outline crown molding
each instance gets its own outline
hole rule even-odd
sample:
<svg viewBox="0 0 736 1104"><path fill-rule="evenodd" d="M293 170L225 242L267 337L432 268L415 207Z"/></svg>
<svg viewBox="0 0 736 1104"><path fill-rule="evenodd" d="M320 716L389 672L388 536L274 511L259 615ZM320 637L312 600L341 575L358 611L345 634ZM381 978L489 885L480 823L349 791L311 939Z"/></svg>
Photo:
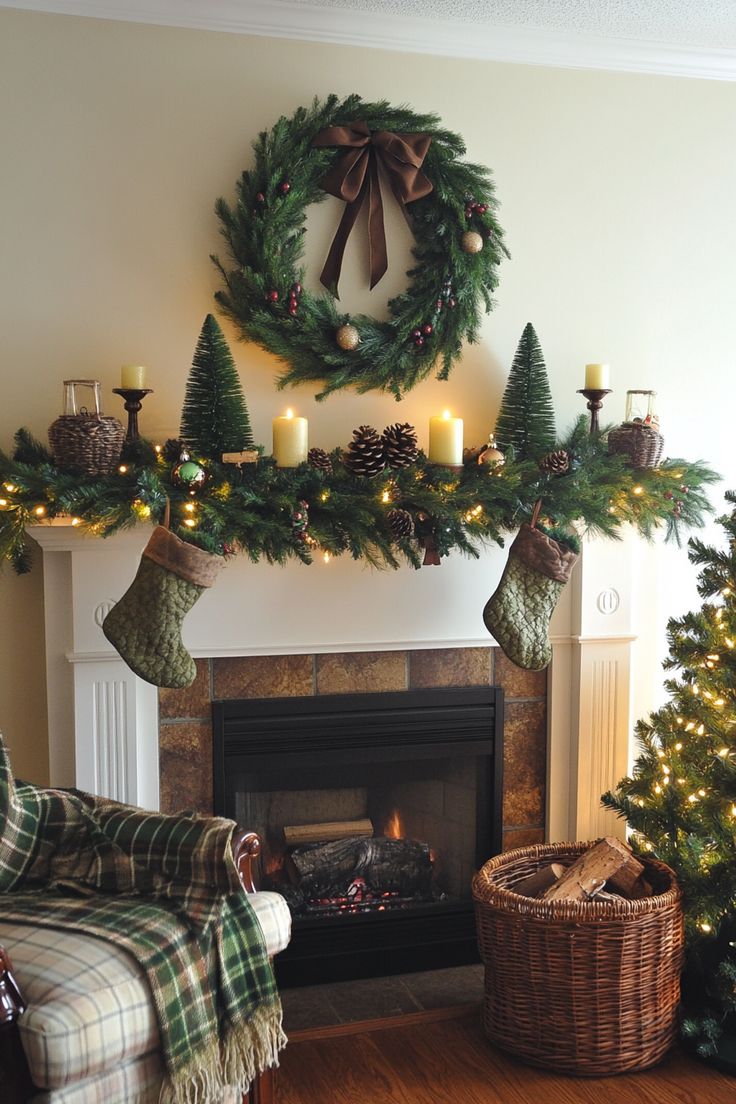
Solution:
<svg viewBox="0 0 736 1104"><path fill-rule="evenodd" d="M111 20L384 49L395 51L567 68L594 69L731 81L736 80L736 50L684 46L645 41L568 34L561 32L417 18L277 0L10 0L0 0L0 7Z"/></svg>

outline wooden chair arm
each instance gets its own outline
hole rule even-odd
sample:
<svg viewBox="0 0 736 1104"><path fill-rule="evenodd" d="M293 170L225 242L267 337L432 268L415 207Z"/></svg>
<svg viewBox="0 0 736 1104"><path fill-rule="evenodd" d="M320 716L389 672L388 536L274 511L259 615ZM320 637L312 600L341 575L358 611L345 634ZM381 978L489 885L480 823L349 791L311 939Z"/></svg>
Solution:
<svg viewBox="0 0 736 1104"><path fill-rule="evenodd" d="M0 945L0 1029L15 1023L18 1018L26 1009L26 1005L14 976L10 958L4 948Z"/></svg>
<svg viewBox="0 0 736 1104"><path fill-rule="evenodd" d="M23 1048L17 1021L27 1008L14 975L11 961L5 949L0 945L0 1100L5 1104L24 1104L37 1093L32 1083L26 1057Z"/></svg>
<svg viewBox="0 0 736 1104"><path fill-rule="evenodd" d="M238 827L233 834L232 843L233 856L243 889L247 893L253 893L257 891L253 876L253 862L261 853L261 839L256 833Z"/></svg>

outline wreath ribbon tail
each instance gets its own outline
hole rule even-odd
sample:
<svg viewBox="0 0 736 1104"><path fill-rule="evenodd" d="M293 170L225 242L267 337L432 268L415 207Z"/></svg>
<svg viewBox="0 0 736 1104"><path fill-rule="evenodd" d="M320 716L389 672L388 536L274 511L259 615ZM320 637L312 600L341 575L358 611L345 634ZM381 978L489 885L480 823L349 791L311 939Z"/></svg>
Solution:
<svg viewBox="0 0 736 1104"><path fill-rule="evenodd" d="M365 193L365 183L356 198L345 205L341 220L332 242L319 280L335 298L339 300L338 286L341 273L342 262L347 242L362 206Z"/></svg>
<svg viewBox="0 0 736 1104"><path fill-rule="evenodd" d="M388 267L387 245L386 241L382 197L377 160L374 154L369 160L368 177L369 201L369 218L368 222L369 248L370 287L371 291L382 278Z"/></svg>

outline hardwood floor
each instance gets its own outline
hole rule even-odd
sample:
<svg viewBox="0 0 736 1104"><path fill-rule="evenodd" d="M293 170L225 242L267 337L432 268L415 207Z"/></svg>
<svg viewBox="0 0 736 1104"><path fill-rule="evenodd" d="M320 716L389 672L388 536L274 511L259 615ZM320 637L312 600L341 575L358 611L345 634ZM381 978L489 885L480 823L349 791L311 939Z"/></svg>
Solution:
<svg viewBox="0 0 736 1104"><path fill-rule="evenodd" d="M293 1041L285 1050L276 1080L278 1104L735 1104L736 1080L675 1051L657 1068L642 1073L592 1080L566 1077L522 1065L491 1047L485 1038L477 1015L447 1021L400 1026L317 1040Z"/></svg>

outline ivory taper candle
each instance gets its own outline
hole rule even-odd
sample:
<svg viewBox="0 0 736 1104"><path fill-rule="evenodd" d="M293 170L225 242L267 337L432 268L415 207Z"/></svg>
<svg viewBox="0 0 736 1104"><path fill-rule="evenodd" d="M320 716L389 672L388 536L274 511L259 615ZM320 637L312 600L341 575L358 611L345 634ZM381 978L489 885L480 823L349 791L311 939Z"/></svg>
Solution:
<svg viewBox="0 0 736 1104"><path fill-rule="evenodd" d="M147 388L147 367L138 365L123 365L121 368L121 389L132 390L143 390Z"/></svg>
<svg viewBox="0 0 736 1104"><path fill-rule="evenodd" d="M296 467L307 459L308 447L308 422L306 418L294 416L293 411L288 409L285 415L274 418L272 423L273 441L273 447L272 451L277 467L286 468Z"/></svg>
<svg viewBox="0 0 736 1104"><path fill-rule="evenodd" d="M605 390L609 389L610 383L610 369L608 364L589 363L585 367L585 390Z"/></svg>
<svg viewBox="0 0 736 1104"><path fill-rule="evenodd" d="M428 457L431 462L445 466L461 466L463 461L463 419L451 416L450 410L445 410L441 416L434 416L430 418L429 427L429 442Z"/></svg>

